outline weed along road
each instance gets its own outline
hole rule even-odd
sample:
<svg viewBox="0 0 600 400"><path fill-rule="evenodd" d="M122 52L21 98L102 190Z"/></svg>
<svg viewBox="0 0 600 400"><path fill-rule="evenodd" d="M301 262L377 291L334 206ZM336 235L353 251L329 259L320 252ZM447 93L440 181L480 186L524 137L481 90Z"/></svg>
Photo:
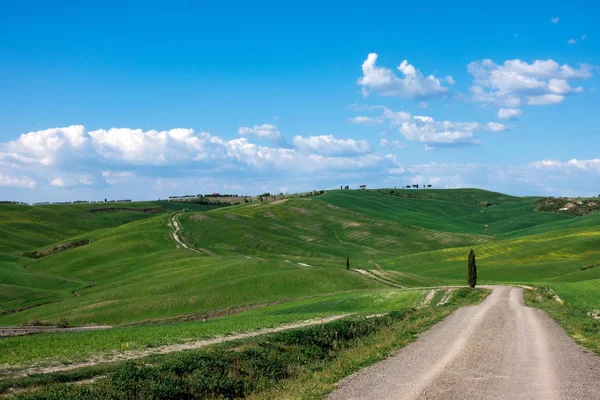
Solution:
<svg viewBox="0 0 600 400"><path fill-rule="evenodd" d="M486 300L477 306L463 307L422 335L417 340L386 360L361 370L341 381L337 389L328 396L328 400L370 399L600 399L600 357L574 342L550 317L540 310L524 306L522 288L499 286L489 286L493 290Z"/></svg>

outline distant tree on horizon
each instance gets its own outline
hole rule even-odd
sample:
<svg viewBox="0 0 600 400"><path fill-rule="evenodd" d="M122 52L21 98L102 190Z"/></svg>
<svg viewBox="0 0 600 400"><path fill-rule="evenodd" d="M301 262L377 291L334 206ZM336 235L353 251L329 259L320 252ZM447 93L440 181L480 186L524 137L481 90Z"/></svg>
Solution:
<svg viewBox="0 0 600 400"><path fill-rule="evenodd" d="M476 262L474 250L472 249L471 248L468 258L468 285L472 288L476 287L477 279Z"/></svg>

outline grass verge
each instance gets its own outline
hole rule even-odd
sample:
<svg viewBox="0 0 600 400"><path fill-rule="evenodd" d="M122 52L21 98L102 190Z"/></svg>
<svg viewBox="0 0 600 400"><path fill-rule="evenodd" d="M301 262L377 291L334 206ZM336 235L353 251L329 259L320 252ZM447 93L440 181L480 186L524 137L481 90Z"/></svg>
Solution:
<svg viewBox="0 0 600 400"><path fill-rule="evenodd" d="M481 301L488 293L482 290L459 289L454 295L452 302L445 306L394 311L384 316L372 318L353 317L318 326L279 333L215 346L211 348L161 355L101 368L57 374L48 374L43 377L12 378L9 387L21 389L11 393L18 399L96 399L104 398L125 399L256 398L310 398L321 397L333 389L339 379L381 359L415 339L416 335L427 329L459 307ZM99 374L105 376L93 382L74 385L68 383L70 378L74 380L88 379ZM8 393L8 384L1 386L4 393Z"/></svg>
<svg viewBox="0 0 600 400"><path fill-rule="evenodd" d="M548 288L543 287L539 287L532 290L528 290L524 291L524 296L527 306L539 308L547 313L560 325L565 329L570 336L580 344L594 351L600 355L600 320L591 317L586 309L570 304L568 301L562 304L556 301Z"/></svg>

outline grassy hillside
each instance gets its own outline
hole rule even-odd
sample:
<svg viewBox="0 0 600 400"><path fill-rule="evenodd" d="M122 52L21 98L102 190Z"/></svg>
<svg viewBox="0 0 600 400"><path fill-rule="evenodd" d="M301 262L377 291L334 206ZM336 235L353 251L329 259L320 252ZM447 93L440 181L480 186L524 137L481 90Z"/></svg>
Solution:
<svg viewBox="0 0 600 400"><path fill-rule="evenodd" d="M171 212L157 214L134 211L90 213L100 205L75 205L32 207L6 205L0 206L1 231L9 239L2 242L0 254L0 325L20 324L35 320L51 322L64 317L75 325L98 323L116 324L169 321L177 317L210 318L308 297L336 293L359 293L365 290L388 290L390 280L406 287L464 283L466 256L472 247L476 251L481 283L508 282L549 285L564 293L569 301L588 308L600 306L591 296L580 296L578 291L593 292L600 275L600 267L581 268L600 263L600 213L579 217L535 211L534 200L471 189L460 190L422 190L433 195L424 199L401 197L406 192L337 190L306 199L296 198L207 210L205 206L197 206L200 211L178 213L181 236L193 249L181 249L172 238ZM89 239L92 243L37 259L22 257L23 252L81 238ZM122 207L178 209L195 206L164 202L126 203ZM346 256L350 258L351 268L369 271L367 275L345 269ZM481 201L496 205L480 208Z"/></svg>
<svg viewBox="0 0 600 400"><path fill-rule="evenodd" d="M216 310L224 312L231 306L279 301L319 294L387 287L386 285L345 269L346 257L350 257L353 268L373 268L379 260L399 255L486 242L494 239L486 236L438 232L373 218L310 199L292 199L278 202L228 207L200 213L184 213L179 217L183 239L201 249L202 254L189 250L178 249L171 237L168 215L151 216L113 228L98 229L78 235L92 240L91 244L34 260L11 256L3 283L12 289L4 291L6 311L50 301L56 302L0 316L0 324L24 323L33 320L52 321L64 317L77 324L98 323L114 324ZM16 291L24 289L41 290L38 296L24 296ZM438 283L435 279L421 280L428 285Z"/></svg>
<svg viewBox="0 0 600 400"><path fill-rule="evenodd" d="M61 300L75 296L71 292L89 286L94 279L80 278L68 272L51 273L33 268L37 261L22 256L25 251L36 251L42 248L77 238L97 239L113 228L126 225L133 222L155 217L159 211L166 215L170 212L186 208L193 210L206 210L214 207L201 205L187 205L172 202L157 201L149 202L113 203L31 206L0 204L0 289L0 315L9 311ZM84 262L76 259L79 253L75 249L67 252L66 256L54 255L52 260L79 265ZM124 209L140 210L132 211L90 212L99 209ZM104 254L103 245L93 247ZM120 249L128 246L119 244Z"/></svg>
<svg viewBox="0 0 600 400"><path fill-rule="evenodd" d="M0 253L19 254L26 250L37 249L80 234L95 230L114 227L131 222L151 217L156 214L143 211L150 209L161 209L169 211L181 210L185 208L197 211L211 209L212 206L190 204L162 201L155 201L151 202L109 203L31 206L7 204L0 204L0 249ZM136 209L140 211L89 212L98 209L119 209L117 208Z"/></svg>
<svg viewBox="0 0 600 400"><path fill-rule="evenodd" d="M519 201L523 198L516 197L496 192L470 188L460 189L423 189L380 189L372 190L375 192L394 196L414 198L424 200L429 199L438 200L475 205L485 203L497 205L509 202Z"/></svg>
<svg viewBox="0 0 600 400"><path fill-rule="evenodd" d="M322 201L369 216L438 231L502 236L516 234L518 230L540 226L546 223L574 219L571 217L555 213L535 212L536 203L532 199L507 196L473 189L458 189L456 190L435 190L438 194L438 199L401 197L394 195L388 195L381 191L338 190L329 192L318 198ZM505 201L494 206L480 207L473 205L487 200L492 201ZM430 192L424 189L417 192Z"/></svg>

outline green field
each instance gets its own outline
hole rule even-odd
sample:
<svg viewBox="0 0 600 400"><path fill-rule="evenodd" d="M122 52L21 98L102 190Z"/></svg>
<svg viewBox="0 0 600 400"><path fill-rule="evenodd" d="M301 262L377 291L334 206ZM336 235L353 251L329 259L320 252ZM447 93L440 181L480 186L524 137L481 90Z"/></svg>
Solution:
<svg viewBox="0 0 600 400"><path fill-rule="evenodd" d="M323 195L217 208L198 205L158 202L42 206L0 205L0 326L67 320L71 325L104 324L118 326L112 330L69 334L49 334L0 340L0 364L10 365L83 359L94 354L119 351L125 342L130 349L140 349L233 332L248 331L316 317L350 313L366 314L419 307L427 291L419 287L466 284L466 258L471 247L476 251L479 283L514 283L553 288L567 304L583 313L600 309L600 213L577 217L550 212L535 212L536 200L473 189L439 190L382 189L378 190L333 190ZM92 243L36 259L23 256L24 252L33 252L77 239L89 239ZM192 249L181 249L172 238L171 215L177 214L183 239ZM163 212L122 211L93 213L89 210L102 207L146 209L159 207ZM369 271L370 276L345 268L348 256L351 268ZM395 290L386 281L417 290Z"/></svg>

